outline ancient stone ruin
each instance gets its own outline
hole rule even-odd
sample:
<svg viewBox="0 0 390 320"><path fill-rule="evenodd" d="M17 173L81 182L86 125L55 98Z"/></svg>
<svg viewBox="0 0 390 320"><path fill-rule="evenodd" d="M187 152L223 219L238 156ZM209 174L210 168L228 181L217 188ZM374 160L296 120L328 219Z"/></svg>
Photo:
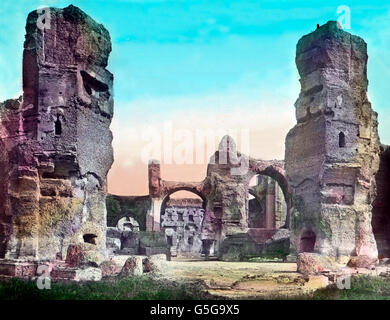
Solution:
<svg viewBox="0 0 390 320"><path fill-rule="evenodd" d="M155 159L149 162L149 189L151 204L145 214L147 218L146 228L151 231L164 233L172 254L176 255L178 246L181 253L188 253L209 256L215 256L225 260L243 260L261 255L278 243L280 248L288 251L289 242L288 237L289 213L291 205L291 197L284 171L284 161L265 161L251 158L237 151L235 143L231 137L225 136L220 143L218 149L211 158L208 166L206 178L200 182L185 182L167 181L161 178L160 164ZM189 216L184 218L185 210L193 210L191 204L174 211L174 216L168 205L171 200L170 196L176 192L185 190L191 192L199 197L199 204L202 208L202 220L188 224ZM195 245L189 245L196 239L202 240ZM181 236L181 228L189 229ZM249 185L254 177L257 182L253 185ZM183 216L177 215L180 210Z"/></svg>
<svg viewBox="0 0 390 320"><path fill-rule="evenodd" d="M365 256L370 263L374 263L378 257L377 247L372 228L372 205L376 195L375 175L379 166L380 145L377 128L377 115L372 109L367 97L367 45L363 40L340 29L336 22L329 22L316 31L300 39L297 46L296 62L301 79L301 92L295 105L297 124L288 134L286 140L286 173L289 184L294 194L294 212L291 219L292 234L291 243L293 252L313 252L332 258L342 263L347 263L351 257Z"/></svg>
<svg viewBox="0 0 390 320"><path fill-rule="evenodd" d="M217 151L210 159L206 178L200 182L182 182L166 181L161 178L160 165L156 160L149 163L149 186L150 206L145 210L147 230L167 232L166 237L170 243L172 236L178 237L165 223L167 213L165 207L170 195L181 190L190 191L199 196L205 210L200 236L202 240L201 255L214 255L224 260L245 260L249 257L282 253L285 259L298 260L298 266L304 268L309 264L318 269L332 269L347 265L351 266L369 267L378 262L378 249L380 258L389 257L390 250L389 229L390 224L388 192L389 188L389 148L380 144L377 129L377 116L367 98L367 50L365 41L342 30L337 23L331 21L298 41L296 62L301 79L301 92L296 104L297 125L287 134L285 161L265 161L251 158L238 152L232 138L227 136L223 138ZM249 170L241 175L238 169L246 166ZM257 173L257 183L251 186L250 181Z"/></svg>
<svg viewBox="0 0 390 320"><path fill-rule="evenodd" d="M329 22L298 41L296 61L301 80L301 92L296 103L296 126L287 134L285 160L262 160L240 153L230 135L223 137L215 153L211 156L204 181L194 182L167 181L162 178L159 161L151 160L148 167L149 181L149 194L141 197L107 195L107 174L113 162L112 135L109 127L113 116L112 75L106 68L111 46L109 32L76 7L70 6L63 9L50 8L50 24L42 28L37 24L38 14L34 11L28 15L23 58L23 97L0 103L0 269L0 276L35 277L40 264L50 265L52 279L99 280L103 276L140 274L154 270L159 266L152 258L164 254L164 259L182 255L234 261L246 261L258 257L277 257L284 260L297 261L299 272L313 272L348 265L352 267L373 267L381 258L390 257L390 182L390 149L379 142L377 116L367 98L367 46L363 40L340 29L336 22ZM172 195L180 191L191 191L198 199L177 200Z"/></svg>
<svg viewBox="0 0 390 320"><path fill-rule="evenodd" d="M161 227L164 231L167 240L167 244L170 248L170 252L172 256L177 256L178 253L191 256L191 254L199 254L202 250L201 229L205 210L202 207L202 201L199 199L187 198L189 199L171 199L167 202L165 210L163 210L161 218Z"/></svg>
<svg viewBox="0 0 390 320"><path fill-rule="evenodd" d="M70 6L64 9L50 8L50 26L40 30L37 23L38 15L36 11L31 12L27 19L23 59L23 96L17 100L9 100L1 104L0 149L1 158L0 173L1 184L0 197L0 257L14 261L43 261L64 260L70 243L79 245L86 255L106 255L106 206L107 174L113 162L112 135L109 128L113 113L113 102L112 93L113 75L106 69L111 43L108 31L76 7Z"/></svg>

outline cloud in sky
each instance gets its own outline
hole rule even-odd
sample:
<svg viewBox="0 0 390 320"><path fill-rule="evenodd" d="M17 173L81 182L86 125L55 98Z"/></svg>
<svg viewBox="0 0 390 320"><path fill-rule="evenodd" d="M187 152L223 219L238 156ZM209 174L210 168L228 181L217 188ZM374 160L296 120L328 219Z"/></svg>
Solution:
<svg viewBox="0 0 390 320"><path fill-rule="evenodd" d="M314 30L316 25L337 19L337 7L342 4L339 0L320 1L288 0L277 1L265 0L243 0L239 1L210 0L75 0L71 3L78 6L107 28L111 35L113 46L108 68L114 75L115 114L112 125L114 136L115 162L109 177L110 192L125 194L147 194L147 166L139 159L146 142L141 140L140 135L148 125L161 131L164 123L169 122L177 129L182 128L191 130L202 129L228 128L239 129L247 126L250 130L250 151L253 156L264 158L283 158L285 135L295 122L294 104L299 92L299 83L295 63L295 46L300 37ZM352 33L361 36L368 43L369 57L368 74L370 82L369 95L375 109L379 114L379 127L382 143L390 144L390 91L387 86L390 81L390 44L389 40L390 5L380 1L355 0L350 5L352 17ZM0 8L0 100L17 97L21 94L22 53L27 13L42 5L64 7L70 4L70 0L1 0ZM206 169L204 165L163 165L163 174L166 179L197 180L204 178Z"/></svg>
<svg viewBox="0 0 390 320"><path fill-rule="evenodd" d="M295 110L290 98L291 90L285 90L281 89L273 94L269 92L263 92L259 85L261 81L254 75L248 75L226 90L204 95L188 95L172 97L159 97L139 99L129 102L125 109L132 110L128 116L115 118L111 127L114 134L114 153L115 161L109 175L109 184L110 192L118 194L147 194L147 160L157 157L151 153L149 158L141 159L145 150L155 140L143 135L147 132L154 132L153 137L162 144L161 152L157 152L157 156L162 162L162 173L164 178L170 180L188 180L193 181L202 180L205 176L208 160L217 147L220 139L225 133L234 135L239 149L248 153L252 156L264 159L284 159L284 140L288 131L295 123ZM175 163L174 154L183 143L191 147L192 153L191 164ZM167 132L166 128L172 128L172 152L173 163L166 164L166 159L167 146L164 142L164 136ZM208 145L204 149L197 147L197 141L208 142L199 138L201 134L208 131L215 134L214 145ZM246 145L245 129L249 130L249 150L242 150ZM179 135L182 131L190 136L179 136L174 142L175 133ZM196 164L197 158L203 151L202 163ZM145 111L149 114L145 118Z"/></svg>

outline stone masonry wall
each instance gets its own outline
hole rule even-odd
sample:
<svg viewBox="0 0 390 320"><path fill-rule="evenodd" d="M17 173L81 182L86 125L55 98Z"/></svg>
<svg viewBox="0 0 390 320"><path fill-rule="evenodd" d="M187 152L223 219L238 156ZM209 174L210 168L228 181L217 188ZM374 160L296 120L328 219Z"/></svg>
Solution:
<svg viewBox="0 0 390 320"><path fill-rule="evenodd" d="M161 226L165 234L172 255L175 256L178 254L191 255L200 255L202 248L201 230L204 213L203 204L201 200L188 198L189 199L170 199L168 202L164 213L161 217L162 221Z"/></svg>
<svg viewBox="0 0 390 320"><path fill-rule="evenodd" d="M372 223L373 230L378 248L379 257L390 257L390 146L382 146L382 150L380 156L380 164L379 169L376 175L377 195L373 204Z"/></svg>
<svg viewBox="0 0 390 320"><path fill-rule="evenodd" d="M113 161L112 136L109 128L113 114L113 103L112 92L113 76L106 68L111 47L110 37L107 30L73 5L62 9L50 8L50 19L42 30L37 23L39 17L36 11L30 13L27 20L23 59L23 97L17 101L9 101L1 105L0 154L1 158L0 173L3 184L0 190L0 223L1 227L0 242L0 257L23 259L63 259L69 244L80 244L86 253L105 255L106 206L105 201L107 186L106 177Z"/></svg>
<svg viewBox="0 0 390 320"><path fill-rule="evenodd" d="M374 177L379 165L379 140L377 130L377 115L372 109L367 97L367 45L362 39L340 29L336 22L330 21L315 31L301 38L297 45L296 62L300 76L301 92L295 105L297 124L288 134L286 138L285 168L288 180L294 194L294 212L292 216L292 247L295 252L306 251L309 247L304 244L309 234L314 240L314 247L310 250L336 259L345 264L351 256L368 256L373 262L377 257L377 249L371 226L371 215L372 203L375 197L375 181Z"/></svg>

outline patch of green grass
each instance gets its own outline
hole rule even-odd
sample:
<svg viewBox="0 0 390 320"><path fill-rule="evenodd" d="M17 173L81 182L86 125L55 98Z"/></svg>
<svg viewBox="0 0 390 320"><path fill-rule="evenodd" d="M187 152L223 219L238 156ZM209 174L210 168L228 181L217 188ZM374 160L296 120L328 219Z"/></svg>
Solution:
<svg viewBox="0 0 390 320"><path fill-rule="evenodd" d="M129 278L119 278L97 282L71 283L52 283L50 290L38 289L35 281L15 279L0 281L0 300L153 300L157 299L162 300L186 300L211 299L200 284L179 284L175 282L155 279L150 276L136 276Z"/></svg>
<svg viewBox="0 0 390 320"><path fill-rule="evenodd" d="M129 278L120 278L110 279L98 282L68 283L51 283L51 290L39 290L35 281L31 281L18 279L13 279L0 281L0 300L158 300L187 300L210 299L219 299L220 297L210 295L205 290L201 283L179 283L171 281L155 279L151 276L137 276ZM255 298L256 299L283 299L324 300L390 300L390 279L381 277L359 276L352 278L351 285L351 289L340 290L336 286L318 290L313 293L294 297L288 296L274 296ZM248 297L245 299L252 299L255 297Z"/></svg>
<svg viewBox="0 0 390 320"><path fill-rule="evenodd" d="M360 276L352 277L351 284L351 289L346 289L340 290L335 286L322 289L318 290L311 295L308 299L323 300L390 300L390 279L381 277L364 276Z"/></svg>

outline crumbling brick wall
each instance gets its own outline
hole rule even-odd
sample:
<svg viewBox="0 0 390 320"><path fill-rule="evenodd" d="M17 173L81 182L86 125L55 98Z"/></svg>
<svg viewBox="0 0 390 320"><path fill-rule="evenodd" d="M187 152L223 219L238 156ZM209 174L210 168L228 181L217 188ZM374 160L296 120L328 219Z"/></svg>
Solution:
<svg viewBox="0 0 390 320"><path fill-rule="evenodd" d="M78 244L87 252L105 255L106 206L105 201L107 186L106 176L113 162L112 134L109 128L113 114L113 101L112 92L113 76L106 68L111 47L110 37L107 30L73 5L62 9L50 8L45 10L45 23L40 25L41 15L35 11L31 12L27 19L23 59L23 98L19 101L7 102L1 106L1 135L0 152L2 168L0 172L3 184L0 190L0 220L2 232L0 254L5 258L63 259L69 244Z"/></svg>

